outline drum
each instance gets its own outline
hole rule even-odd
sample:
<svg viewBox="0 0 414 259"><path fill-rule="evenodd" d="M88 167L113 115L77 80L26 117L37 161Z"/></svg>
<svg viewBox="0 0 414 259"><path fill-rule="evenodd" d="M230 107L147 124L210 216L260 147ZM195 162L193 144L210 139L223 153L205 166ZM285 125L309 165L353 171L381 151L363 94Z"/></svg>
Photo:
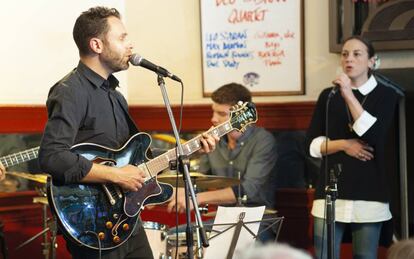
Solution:
<svg viewBox="0 0 414 259"><path fill-rule="evenodd" d="M167 252L169 257L167 258L176 259L184 259L188 258L187 253L186 233L184 232L179 232L178 235L178 242L177 240L177 236L174 234L168 235L167 240ZM194 247L194 258L201 258L198 254L196 249L197 245L197 235L195 234L193 235ZM176 249L177 251L177 258L176 255ZM178 243L178 247L177 249L177 245Z"/></svg>
<svg viewBox="0 0 414 259"><path fill-rule="evenodd" d="M168 258L166 257L167 247L167 231L168 229L166 225L160 224L156 222L146 221L144 221L143 224L152 252L153 253L154 259L159 259Z"/></svg>

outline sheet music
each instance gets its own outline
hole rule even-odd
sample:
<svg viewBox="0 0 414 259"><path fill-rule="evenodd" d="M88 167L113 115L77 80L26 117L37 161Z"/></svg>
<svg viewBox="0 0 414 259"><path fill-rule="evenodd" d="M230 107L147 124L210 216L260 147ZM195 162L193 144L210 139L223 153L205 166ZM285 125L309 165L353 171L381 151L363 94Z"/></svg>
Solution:
<svg viewBox="0 0 414 259"><path fill-rule="evenodd" d="M221 232L238 222L240 213L244 212L245 214L243 221L248 228L256 235L258 233L260 222L254 223L247 223L245 222L257 221L261 220L265 210L265 206L257 207L223 207L219 206L217 212L214 222L214 224L228 224L230 225L217 226L213 225L213 230L210 235L210 238L218 234L216 231ZM235 231L235 227L232 228L215 237L210 240L210 246L205 251L204 259L217 259L226 258ZM233 257L234 258L239 258L242 251L255 242L255 240L245 227L242 227Z"/></svg>

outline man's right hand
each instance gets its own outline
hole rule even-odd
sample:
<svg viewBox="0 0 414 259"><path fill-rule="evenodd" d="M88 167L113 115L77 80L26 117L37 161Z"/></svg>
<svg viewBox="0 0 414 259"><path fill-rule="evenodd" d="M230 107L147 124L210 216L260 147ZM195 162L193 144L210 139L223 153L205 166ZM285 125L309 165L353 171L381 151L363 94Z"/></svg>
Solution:
<svg viewBox="0 0 414 259"><path fill-rule="evenodd" d="M122 167L114 167L103 165L97 163L93 163L92 168L84 178L82 178L81 182L86 183L113 183L118 185L122 188L127 191L138 191L142 186L145 180L145 173L140 169L136 166L131 165L127 165Z"/></svg>
<svg viewBox="0 0 414 259"><path fill-rule="evenodd" d="M127 165L122 167L118 168L118 173L116 174L115 183L125 190L130 191L138 191L142 186L145 180L145 173L137 167L132 165Z"/></svg>

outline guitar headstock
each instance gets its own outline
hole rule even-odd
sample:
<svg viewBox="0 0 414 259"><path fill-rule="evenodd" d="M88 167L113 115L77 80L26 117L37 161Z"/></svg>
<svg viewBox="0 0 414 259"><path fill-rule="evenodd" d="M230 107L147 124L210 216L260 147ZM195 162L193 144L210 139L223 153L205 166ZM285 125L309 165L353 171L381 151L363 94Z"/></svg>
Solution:
<svg viewBox="0 0 414 259"><path fill-rule="evenodd" d="M257 122L258 117L257 116L257 111L254 103L250 102L244 102L246 103L239 102L239 103L231 107L230 112L230 122L232 126L232 128L242 132L244 132L247 126L256 122Z"/></svg>

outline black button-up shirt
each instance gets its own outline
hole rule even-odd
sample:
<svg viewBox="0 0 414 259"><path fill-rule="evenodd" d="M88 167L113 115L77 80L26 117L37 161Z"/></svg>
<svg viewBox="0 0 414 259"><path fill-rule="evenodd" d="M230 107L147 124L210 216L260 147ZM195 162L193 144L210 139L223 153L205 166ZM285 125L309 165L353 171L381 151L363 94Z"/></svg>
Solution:
<svg viewBox="0 0 414 259"><path fill-rule="evenodd" d="M48 119L41 143L39 154L39 160L42 170L52 175L54 179L62 183L71 183L78 182L91 170L92 162L79 155L73 153L69 150L74 144L87 142L98 144L111 148L120 148L132 134L136 133L137 129L127 113L128 109L126 100L116 88L119 82L113 75L109 76L108 80L104 79L81 62L80 61L77 67L51 88L47 101Z"/></svg>

